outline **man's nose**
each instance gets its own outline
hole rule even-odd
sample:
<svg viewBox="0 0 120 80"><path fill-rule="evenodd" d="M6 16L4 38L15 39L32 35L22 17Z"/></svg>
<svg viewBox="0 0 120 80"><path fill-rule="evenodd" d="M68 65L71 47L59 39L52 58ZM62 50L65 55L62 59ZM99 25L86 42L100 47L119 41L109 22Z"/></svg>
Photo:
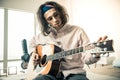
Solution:
<svg viewBox="0 0 120 80"><path fill-rule="evenodd" d="M56 22L58 20L54 17L53 16L53 21Z"/></svg>

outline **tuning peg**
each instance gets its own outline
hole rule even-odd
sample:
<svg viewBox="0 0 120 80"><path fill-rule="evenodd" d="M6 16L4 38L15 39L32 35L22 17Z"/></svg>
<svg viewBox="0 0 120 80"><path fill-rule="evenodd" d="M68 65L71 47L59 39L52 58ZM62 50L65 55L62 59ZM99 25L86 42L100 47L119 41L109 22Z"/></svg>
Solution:
<svg viewBox="0 0 120 80"><path fill-rule="evenodd" d="M106 45L107 43L108 42L104 41L103 44Z"/></svg>
<svg viewBox="0 0 120 80"><path fill-rule="evenodd" d="M104 51L107 51L107 48L104 48Z"/></svg>
<svg viewBox="0 0 120 80"><path fill-rule="evenodd" d="M99 43L95 44L98 46L101 44Z"/></svg>

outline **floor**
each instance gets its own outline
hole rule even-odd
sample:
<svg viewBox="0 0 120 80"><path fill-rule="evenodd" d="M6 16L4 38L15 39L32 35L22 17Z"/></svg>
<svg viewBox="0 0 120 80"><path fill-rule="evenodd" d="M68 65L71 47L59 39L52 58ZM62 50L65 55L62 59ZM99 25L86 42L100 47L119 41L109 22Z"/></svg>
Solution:
<svg viewBox="0 0 120 80"><path fill-rule="evenodd" d="M87 71L87 77L91 80L120 80L120 78L113 77L105 75L97 74L96 74L92 72ZM7 77L0 77L0 80L24 80L25 76L26 75L23 74L19 75L11 75Z"/></svg>
<svg viewBox="0 0 120 80"><path fill-rule="evenodd" d="M87 70L87 76L89 79L90 80L120 80L120 78L107 75L99 74L93 72L87 69L89 69L88 66L86 70ZM0 76L0 80L24 80L25 78L25 74L23 73L24 74L13 75L9 75L6 77L7 76L1 77Z"/></svg>
<svg viewBox="0 0 120 80"><path fill-rule="evenodd" d="M25 80L25 75L24 74L21 74L17 75L10 75L6 77L7 76L1 77L0 76L0 80Z"/></svg>
<svg viewBox="0 0 120 80"><path fill-rule="evenodd" d="M87 72L87 77L91 80L120 80L120 78L113 77L105 75L97 74L96 74L92 72Z"/></svg>

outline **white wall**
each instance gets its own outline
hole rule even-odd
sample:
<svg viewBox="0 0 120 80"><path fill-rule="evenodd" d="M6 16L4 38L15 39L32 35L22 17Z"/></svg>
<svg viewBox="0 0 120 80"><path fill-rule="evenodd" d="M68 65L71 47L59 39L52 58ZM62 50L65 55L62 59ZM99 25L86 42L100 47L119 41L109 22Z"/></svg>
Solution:
<svg viewBox="0 0 120 80"><path fill-rule="evenodd" d="M84 28L88 35L91 41L92 42L96 41L100 36L108 35L109 39L113 39L114 41L114 45L115 53L114 53L118 59L118 56L120 56L120 31L119 33L120 29L120 0L72 0L72 5L73 3L72 8L73 6L72 10L73 14L72 13L73 19L73 23L77 25L79 25Z"/></svg>
<svg viewBox="0 0 120 80"><path fill-rule="evenodd" d="M23 10L23 11L34 12L34 14L37 10L40 4L44 3L46 1L55 1L60 3L61 4L66 6L70 4L70 0L0 0L0 7L12 9ZM68 6L67 8L69 8Z"/></svg>
<svg viewBox="0 0 120 80"><path fill-rule="evenodd" d="M34 6L34 2L33 1L35 0L0 0L0 7L2 7L12 9L21 10L31 12L33 12L35 8Z"/></svg>

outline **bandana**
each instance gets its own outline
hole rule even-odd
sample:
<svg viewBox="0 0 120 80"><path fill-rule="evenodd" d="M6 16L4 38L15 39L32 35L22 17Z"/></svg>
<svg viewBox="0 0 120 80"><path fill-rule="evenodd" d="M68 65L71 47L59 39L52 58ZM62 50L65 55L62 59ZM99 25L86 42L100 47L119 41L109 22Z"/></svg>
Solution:
<svg viewBox="0 0 120 80"><path fill-rule="evenodd" d="M44 5L42 8L43 14L50 9L54 7L51 5Z"/></svg>

